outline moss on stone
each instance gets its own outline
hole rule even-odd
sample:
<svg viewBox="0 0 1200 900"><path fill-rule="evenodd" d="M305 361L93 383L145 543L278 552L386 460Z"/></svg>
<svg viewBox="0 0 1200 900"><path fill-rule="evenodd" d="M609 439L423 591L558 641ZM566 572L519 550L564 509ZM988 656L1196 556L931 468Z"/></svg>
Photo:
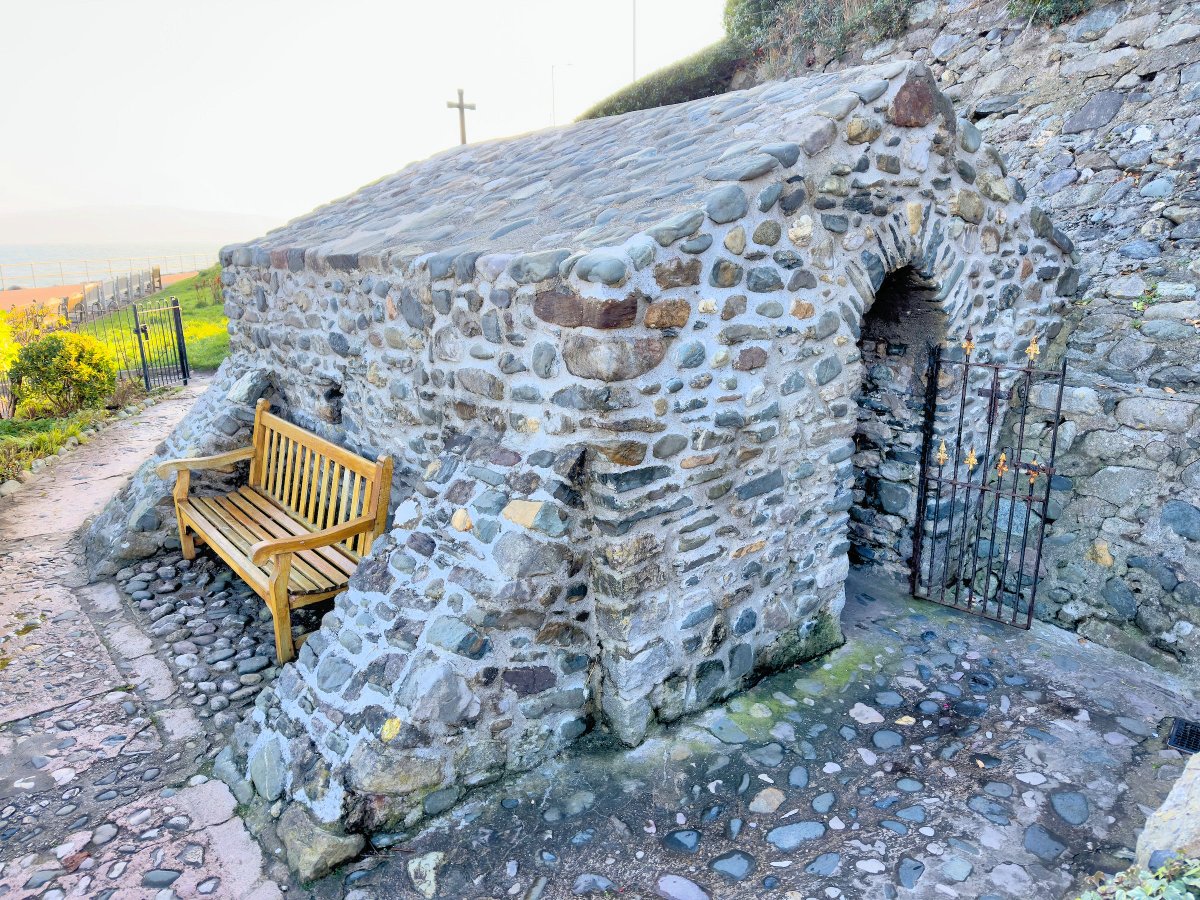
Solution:
<svg viewBox="0 0 1200 900"><path fill-rule="evenodd" d="M787 630L770 646L760 653L756 667L765 673L778 670L816 658L844 644L845 640L839 620L825 609L817 614L813 627L806 630L803 626Z"/></svg>

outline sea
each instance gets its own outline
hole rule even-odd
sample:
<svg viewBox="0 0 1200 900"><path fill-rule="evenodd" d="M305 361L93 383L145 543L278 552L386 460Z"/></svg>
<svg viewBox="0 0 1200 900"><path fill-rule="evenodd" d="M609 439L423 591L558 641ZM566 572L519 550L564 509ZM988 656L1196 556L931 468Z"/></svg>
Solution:
<svg viewBox="0 0 1200 900"><path fill-rule="evenodd" d="M62 284L75 284L158 266L164 274L198 270L216 263L220 244L177 242L128 242L124 243L84 243L0 244L0 289L43 287Z"/></svg>

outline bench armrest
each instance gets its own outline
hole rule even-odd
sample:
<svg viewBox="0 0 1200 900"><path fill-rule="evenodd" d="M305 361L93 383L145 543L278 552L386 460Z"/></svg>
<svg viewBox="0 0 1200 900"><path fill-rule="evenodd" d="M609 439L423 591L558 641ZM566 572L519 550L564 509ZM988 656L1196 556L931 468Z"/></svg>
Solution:
<svg viewBox="0 0 1200 900"><path fill-rule="evenodd" d="M235 463L253 458L255 450L252 446L206 457L186 458L159 463L154 469L159 478L165 478L172 472L190 471L225 468Z"/></svg>
<svg viewBox="0 0 1200 900"><path fill-rule="evenodd" d="M331 545L359 534L373 530L376 525L376 517L372 515L359 517L343 524L308 534L260 541L250 547L251 559L254 565L260 566L273 557Z"/></svg>

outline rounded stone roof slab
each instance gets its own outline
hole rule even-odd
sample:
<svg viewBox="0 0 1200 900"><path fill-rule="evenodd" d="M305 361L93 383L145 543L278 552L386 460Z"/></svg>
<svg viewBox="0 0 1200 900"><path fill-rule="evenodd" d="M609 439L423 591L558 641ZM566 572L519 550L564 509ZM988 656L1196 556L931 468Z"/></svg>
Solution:
<svg viewBox="0 0 1200 900"><path fill-rule="evenodd" d="M868 141L883 118L896 127L921 127L940 115L950 132L956 128L952 106L922 63L898 62L772 83L687 103L572 124L519 137L457 147L406 168L297 219L259 239L221 250L222 264L290 269L406 268L436 255L449 261L462 254L554 252L528 260L531 280L576 252L616 246L647 232L664 246L696 229L691 221L706 208L714 220L738 218L741 193L721 187L786 174L805 175L808 161L858 132ZM586 262L588 280L608 282L617 263L604 257ZM850 119L847 138L841 138L838 123Z"/></svg>

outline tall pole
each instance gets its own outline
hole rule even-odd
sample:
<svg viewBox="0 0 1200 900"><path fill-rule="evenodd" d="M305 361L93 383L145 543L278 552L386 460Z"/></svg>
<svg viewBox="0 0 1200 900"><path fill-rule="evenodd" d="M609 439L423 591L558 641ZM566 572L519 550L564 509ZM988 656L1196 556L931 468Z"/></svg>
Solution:
<svg viewBox="0 0 1200 900"><path fill-rule="evenodd" d="M637 0L632 0L632 80L637 81L636 55L637 49Z"/></svg>

